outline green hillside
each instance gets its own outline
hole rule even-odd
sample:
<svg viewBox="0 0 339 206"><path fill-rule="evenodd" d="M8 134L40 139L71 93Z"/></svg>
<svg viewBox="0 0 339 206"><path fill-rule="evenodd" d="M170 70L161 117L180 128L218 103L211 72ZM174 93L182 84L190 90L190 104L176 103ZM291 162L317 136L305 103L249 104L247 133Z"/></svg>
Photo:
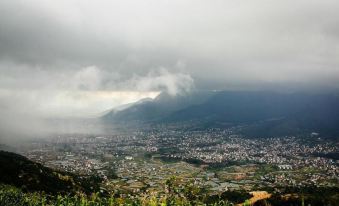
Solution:
<svg viewBox="0 0 339 206"><path fill-rule="evenodd" d="M47 193L55 194L59 193L64 194L75 193L80 191L87 193L94 191L99 189L99 185L100 179L95 177L88 177L78 176L74 174L58 171L45 167L38 163L33 162L22 156L17 154L3 151L0 151L0 183L16 186L24 191L43 191Z"/></svg>

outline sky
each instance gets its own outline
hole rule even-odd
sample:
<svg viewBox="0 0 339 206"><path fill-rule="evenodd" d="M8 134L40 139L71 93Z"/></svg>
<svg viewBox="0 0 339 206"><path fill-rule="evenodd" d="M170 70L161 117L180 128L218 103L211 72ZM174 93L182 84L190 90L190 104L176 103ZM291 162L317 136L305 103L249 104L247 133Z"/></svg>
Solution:
<svg viewBox="0 0 339 206"><path fill-rule="evenodd" d="M184 94L193 90L244 90L339 91L339 2L335 0L243 0L239 1L223 0L116 0L112 1L106 0L0 0L0 109L1 121L11 125L10 121L32 117L59 117L95 115L114 107L148 97L153 98L161 92L165 91L172 95Z"/></svg>

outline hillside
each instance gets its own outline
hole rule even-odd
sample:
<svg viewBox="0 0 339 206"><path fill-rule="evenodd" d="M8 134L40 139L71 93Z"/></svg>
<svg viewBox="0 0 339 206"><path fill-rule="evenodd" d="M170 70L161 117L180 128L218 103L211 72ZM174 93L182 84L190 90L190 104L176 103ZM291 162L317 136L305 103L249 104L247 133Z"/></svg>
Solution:
<svg viewBox="0 0 339 206"><path fill-rule="evenodd" d="M98 183L98 179L91 177L84 177L78 176L74 174L63 172L53 170L42 165L38 163L33 162L22 156L17 154L3 151L0 151L0 183L4 184L11 185L21 188L25 191L42 191L53 194L60 193L64 194L73 193L78 192L76 191L91 192L99 188Z"/></svg>
<svg viewBox="0 0 339 206"><path fill-rule="evenodd" d="M134 122L155 122L160 121L175 112L182 109L195 105L201 104L205 101L209 99L213 94L212 92L197 92L191 94L172 96L166 93L162 93L157 97L153 100L148 98L137 102L133 104L129 104L125 106L120 107L117 109L113 109L105 114L101 118L107 123L111 123ZM124 107L126 109L120 109Z"/></svg>
<svg viewBox="0 0 339 206"><path fill-rule="evenodd" d="M335 137L339 136L339 96L331 94L315 94L293 93L293 94L269 92L227 92L213 92L206 94L196 94L189 96L172 97L162 94L154 100L147 101L133 105L124 110L114 113L107 114L101 118L108 124L127 122L133 122L157 124L189 123L200 128L219 127L227 128L228 127L242 125L241 133L251 136L272 136L295 135L295 134L317 132L324 136Z"/></svg>

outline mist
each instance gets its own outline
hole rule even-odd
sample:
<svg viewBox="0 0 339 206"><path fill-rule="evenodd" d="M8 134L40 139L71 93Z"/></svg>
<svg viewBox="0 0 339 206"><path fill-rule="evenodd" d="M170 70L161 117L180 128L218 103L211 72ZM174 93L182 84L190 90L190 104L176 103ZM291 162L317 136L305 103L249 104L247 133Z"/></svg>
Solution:
<svg viewBox="0 0 339 206"><path fill-rule="evenodd" d="M301 91L338 93L339 85L339 58L338 1L332 0L321 1L309 0L294 1L288 0L271 2L267 0L234 2L217 0L212 2L198 0L178 1L161 1L155 0L137 1L123 0L113 1L63 0L59 1L43 0L5 0L0 2L0 104L1 138L11 139L9 136L44 134L62 130L51 123L46 123L46 119L74 119L95 117L110 109L146 98L155 98L160 92L166 92L173 96L188 93L195 90L269 90L289 92ZM70 127L70 131L80 130L79 126Z"/></svg>

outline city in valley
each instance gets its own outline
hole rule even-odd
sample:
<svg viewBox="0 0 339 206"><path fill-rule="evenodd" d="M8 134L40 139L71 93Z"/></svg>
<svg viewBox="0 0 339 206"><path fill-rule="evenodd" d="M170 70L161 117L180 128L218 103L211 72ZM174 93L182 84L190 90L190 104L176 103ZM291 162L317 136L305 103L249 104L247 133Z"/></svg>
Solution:
<svg viewBox="0 0 339 206"><path fill-rule="evenodd" d="M339 0L258 0L254 1L216 0L98 0L0 0L0 206L339 206Z"/></svg>
<svg viewBox="0 0 339 206"><path fill-rule="evenodd" d="M22 154L34 161L55 169L85 175L101 176L100 191L123 197L139 197L143 195L152 194L160 197L168 193L167 181L174 180L178 187L184 188L188 185L204 189L206 195L219 195L227 191L239 191L247 193L261 191L268 193L284 193L287 188L323 187L330 188L335 188L339 186L339 176L338 157L339 147L338 142L322 138L320 134L314 133L303 136L292 136L265 138L248 138L237 134L231 129L226 130L214 129L199 131L187 131L163 128L160 130L124 132L109 136L81 135L70 135L56 136L43 140L31 141L21 148Z"/></svg>

